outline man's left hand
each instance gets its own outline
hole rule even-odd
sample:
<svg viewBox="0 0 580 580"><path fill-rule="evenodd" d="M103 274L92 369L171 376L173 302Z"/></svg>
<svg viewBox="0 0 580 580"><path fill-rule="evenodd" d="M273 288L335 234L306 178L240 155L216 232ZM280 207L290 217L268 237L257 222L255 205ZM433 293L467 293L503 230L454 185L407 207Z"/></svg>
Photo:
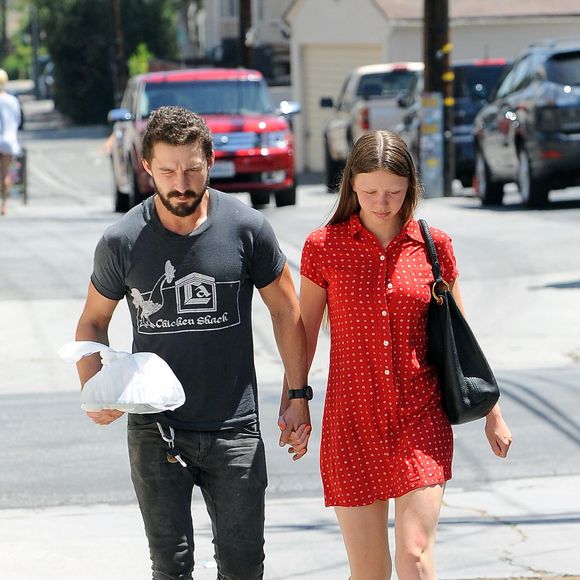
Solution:
<svg viewBox="0 0 580 580"><path fill-rule="evenodd" d="M306 399L294 399L279 416L278 425L282 433L280 437L279 443L281 447L289 444L289 453L293 454L293 460L295 461L299 459L307 453L307 447L312 428L311 426L308 402Z"/></svg>

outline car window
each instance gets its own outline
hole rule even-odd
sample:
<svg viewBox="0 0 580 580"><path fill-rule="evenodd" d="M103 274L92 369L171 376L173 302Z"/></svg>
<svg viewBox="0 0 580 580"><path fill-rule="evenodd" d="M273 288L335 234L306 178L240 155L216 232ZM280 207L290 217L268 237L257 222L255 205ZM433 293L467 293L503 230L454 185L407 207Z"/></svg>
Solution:
<svg viewBox="0 0 580 580"><path fill-rule="evenodd" d="M486 65L484 66L470 65L465 66L459 65L454 68L455 79L454 80L454 94L455 98L466 98L474 100L484 99L488 97L491 93L505 69L505 65Z"/></svg>
<svg viewBox="0 0 580 580"><path fill-rule="evenodd" d="M148 117L151 111L166 105L175 105L183 107L202 115L215 114L269 114L275 111L263 81L227 80L217 80L203 81L195 81L152 83L147 84L141 98L140 109L142 118Z"/></svg>
<svg viewBox="0 0 580 580"><path fill-rule="evenodd" d="M351 77L347 77L343 83L341 90L337 99L337 109L340 110L342 109L344 102L344 97Z"/></svg>
<svg viewBox="0 0 580 580"><path fill-rule="evenodd" d="M512 79L512 83L511 92L517 91L522 89L529 85L532 80L531 57L526 57L518 63L514 69L514 74Z"/></svg>
<svg viewBox="0 0 580 580"><path fill-rule="evenodd" d="M523 87L524 82L530 83L532 77L531 70L531 58L527 56L516 62L500 83L497 89L495 97L501 98Z"/></svg>
<svg viewBox="0 0 580 580"><path fill-rule="evenodd" d="M546 76L548 81L564 85L580 86L580 51L577 52L573 52L557 54L553 56L546 62L545 66Z"/></svg>
<svg viewBox="0 0 580 580"><path fill-rule="evenodd" d="M381 96L394 98L401 93L407 93L413 91L417 82L418 74L416 71L402 70L393 70L395 71L383 73L368 74L361 77L356 93L358 97Z"/></svg>
<svg viewBox="0 0 580 580"><path fill-rule="evenodd" d="M122 98L121 107L130 110L132 110L134 90L135 90L135 82L129 82Z"/></svg>

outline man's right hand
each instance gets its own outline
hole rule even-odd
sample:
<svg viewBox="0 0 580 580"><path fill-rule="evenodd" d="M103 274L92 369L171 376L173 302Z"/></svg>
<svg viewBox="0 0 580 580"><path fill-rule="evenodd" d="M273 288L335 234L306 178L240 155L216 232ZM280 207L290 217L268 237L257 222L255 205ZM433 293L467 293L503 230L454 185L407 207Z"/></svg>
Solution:
<svg viewBox="0 0 580 580"><path fill-rule="evenodd" d="M125 413L122 411L110 409L105 410L93 412L87 411L86 413L89 418L95 423L101 425L108 425L122 416Z"/></svg>

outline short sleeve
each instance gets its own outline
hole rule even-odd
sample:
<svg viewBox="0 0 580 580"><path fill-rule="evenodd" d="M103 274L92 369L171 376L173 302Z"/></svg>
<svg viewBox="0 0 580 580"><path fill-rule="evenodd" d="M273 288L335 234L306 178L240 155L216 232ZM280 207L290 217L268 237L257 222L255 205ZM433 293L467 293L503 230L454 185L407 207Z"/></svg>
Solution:
<svg viewBox="0 0 580 580"><path fill-rule="evenodd" d="M443 278L446 282L451 283L457 279L459 275L459 270L458 270L451 237L443 232L439 231L440 232L433 232L433 236L435 243L440 264Z"/></svg>
<svg viewBox="0 0 580 580"><path fill-rule="evenodd" d="M286 263L286 258L281 249L272 227L268 221L264 218L261 228L255 238L249 268L250 274L252 281L257 288L262 288L268 285L276 279L282 271Z"/></svg>
<svg viewBox="0 0 580 580"><path fill-rule="evenodd" d="M118 244L114 244L104 236L99 241L95 250L93 272L91 276L91 281L99 293L112 300L120 300L124 298L126 291L124 268L122 266L124 261L120 253L120 249Z"/></svg>
<svg viewBox="0 0 580 580"><path fill-rule="evenodd" d="M313 282L323 288L327 288L327 283L323 276L323 274L319 265L320 261L320 241L318 240L315 232L306 239L302 252L300 270L300 274Z"/></svg>

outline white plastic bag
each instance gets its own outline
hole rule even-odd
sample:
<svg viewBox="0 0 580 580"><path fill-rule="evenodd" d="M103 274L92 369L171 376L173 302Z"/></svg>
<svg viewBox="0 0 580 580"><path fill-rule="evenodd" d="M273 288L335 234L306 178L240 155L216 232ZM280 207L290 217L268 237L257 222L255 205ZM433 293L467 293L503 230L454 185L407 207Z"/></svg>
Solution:
<svg viewBox="0 0 580 580"><path fill-rule="evenodd" d="M147 352L131 353L115 350L100 343L88 341L69 342L59 349L58 353L63 359L75 362L86 356L98 352L100 353L103 366L101 370L86 382L81 393L81 408L85 411L99 411L105 409L112 409L139 414L153 413L176 409L185 403L185 394L181 384L167 363L156 354Z"/></svg>

